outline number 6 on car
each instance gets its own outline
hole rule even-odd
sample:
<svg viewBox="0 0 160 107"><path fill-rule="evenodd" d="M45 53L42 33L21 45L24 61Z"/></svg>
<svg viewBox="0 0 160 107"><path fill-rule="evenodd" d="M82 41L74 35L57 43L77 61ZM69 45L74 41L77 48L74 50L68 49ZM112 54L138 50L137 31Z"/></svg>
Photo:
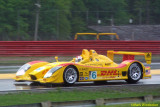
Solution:
<svg viewBox="0 0 160 107"><path fill-rule="evenodd" d="M97 77L97 71L91 71L89 72L90 76L90 79L96 79Z"/></svg>

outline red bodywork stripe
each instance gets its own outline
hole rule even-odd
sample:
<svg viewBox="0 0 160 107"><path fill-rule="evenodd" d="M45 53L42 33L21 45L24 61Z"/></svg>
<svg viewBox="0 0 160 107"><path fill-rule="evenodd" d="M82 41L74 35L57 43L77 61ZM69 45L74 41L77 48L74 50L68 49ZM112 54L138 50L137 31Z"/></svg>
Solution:
<svg viewBox="0 0 160 107"><path fill-rule="evenodd" d="M46 61L33 61L28 63L31 65L32 65L36 63L44 62Z"/></svg>

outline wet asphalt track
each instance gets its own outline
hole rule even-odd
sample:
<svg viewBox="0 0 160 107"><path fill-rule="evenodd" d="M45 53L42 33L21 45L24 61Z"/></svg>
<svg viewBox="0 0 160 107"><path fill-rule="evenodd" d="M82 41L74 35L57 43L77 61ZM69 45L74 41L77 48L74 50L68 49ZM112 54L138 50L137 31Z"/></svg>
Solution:
<svg viewBox="0 0 160 107"><path fill-rule="evenodd" d="M39 89L53 89L59 87L65 88L63 87L66 87L61 84L58 84L50 86L51 85L46 86L38 84L36 84L36 85L30 82L15 82L14 80L10 79L1 79L0 82L0 91L5 91L20 90L24 90ZM128 84L123 80L119 80L109 81L102 85L96 85L92 83L94 82L78 82L74 85L69 88L73 88L77 87L75 88L82 87L80 88L85 87L92 87L96 86L100 87L109 86L107 87L112 86L120 86L135 85L147 85L156 84L160 84L160 75L154 75L153 74L152 79L145 79L141 80L136 84Z"/></svg>

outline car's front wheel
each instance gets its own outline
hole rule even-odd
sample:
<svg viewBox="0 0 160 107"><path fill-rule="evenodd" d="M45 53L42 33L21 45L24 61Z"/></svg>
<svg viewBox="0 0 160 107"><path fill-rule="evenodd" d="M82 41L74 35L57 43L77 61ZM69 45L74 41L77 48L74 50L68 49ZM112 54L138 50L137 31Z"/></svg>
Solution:
<svg viewBox="0 0 160 107"><path fill-rule="evenodd" d="M72 66L68 66L65 70L63 75L64 83L67 85L72 85L73 84L77 81L78 77L78 73L76 69L74 69L76 68Z"/></svg>
<svg viewBox="0 0 160 107"><path fill-rule="evenodd" d="M141 65L139 63L135 62L136 63L131 64L128 70L128 80L125 80L129 83L136 83L137 82L141 79L143 70L142 69Z"/></svg>

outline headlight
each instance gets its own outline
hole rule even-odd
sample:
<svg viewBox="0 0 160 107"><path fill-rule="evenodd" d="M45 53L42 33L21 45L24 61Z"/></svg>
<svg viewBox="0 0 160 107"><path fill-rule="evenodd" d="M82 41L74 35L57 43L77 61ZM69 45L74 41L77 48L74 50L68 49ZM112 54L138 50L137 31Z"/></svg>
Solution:
<svg viewBox="0 0 160 107"><path fill-rule="evenodd" d="M26 64L24 65L17 71L16 76L24 75L27 70L31 67L29 64Z"/></svg>
<svg viewBox="0 0 160 107"><path fill-rule="evenodd" d="M62 68L62 66L59 66L55 67L49 70L44 76L44 78L48 78L52 76L52 74L58 70L58 69Z"/></svg>

